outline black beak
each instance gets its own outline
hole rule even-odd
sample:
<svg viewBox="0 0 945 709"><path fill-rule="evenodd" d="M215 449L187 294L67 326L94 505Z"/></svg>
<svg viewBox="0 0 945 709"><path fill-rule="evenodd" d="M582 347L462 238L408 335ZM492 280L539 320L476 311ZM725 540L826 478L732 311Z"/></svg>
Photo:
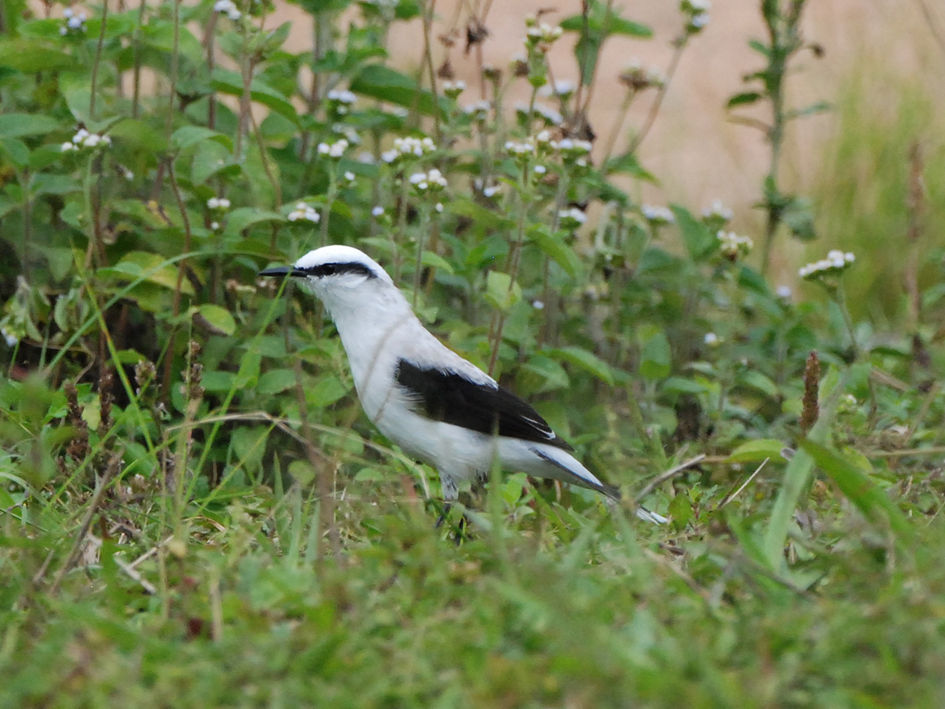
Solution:
<svg viewBox="0 0 945 709"><path fill-rule="evenodd" d="M281 266L279 267L274 267L262 270L257 274L260 276L281 277L292 276L301 277L306 275L304 271L290 267Z"/></svg>

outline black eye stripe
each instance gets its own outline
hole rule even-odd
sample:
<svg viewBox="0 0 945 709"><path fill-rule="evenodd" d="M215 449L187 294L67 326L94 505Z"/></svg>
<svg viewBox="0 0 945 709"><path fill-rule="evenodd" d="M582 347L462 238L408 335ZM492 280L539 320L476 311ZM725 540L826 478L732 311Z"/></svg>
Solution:
<svg viewBox="0 0 945 709"><path fill-rule="evenodd" d="M309 276L322 277L349 274L355 274L360 275L366 278L372 279L377 277L370 267L360 262L345 262L341 263L329 263L321 264L308 268L296 268L295 270Z"/></svg>

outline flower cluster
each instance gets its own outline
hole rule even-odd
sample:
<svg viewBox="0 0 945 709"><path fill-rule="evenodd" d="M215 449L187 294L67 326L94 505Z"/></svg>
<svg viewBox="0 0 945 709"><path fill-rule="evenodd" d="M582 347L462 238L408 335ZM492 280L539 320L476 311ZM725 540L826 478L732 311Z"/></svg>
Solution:
<svg viewBox="0 0 945 709"><path fill-rule="evenodd" d="M447 186L447 181L439 169L433 168L426 172L420 172L412 174L409 178L409 182L419 194L439 192Z"/></svg>
<svg viewBox="0 0 945 709"><path fill-rule="evenodd" d="M587 220L586 214L580 209L576 207L567 209L559 210L558 215L559 222L562 228L569 231L573 231L583 225Z"/></svg>
<svg viewBox="0 0 945 709"><path fill-rule="evenodd" d="M720 336L713 332L708 332L704 334L703 340L704 344L709 347L717 347L721 345L723 340Z"/></svg>
<svg viewBox="0 0 945 709"><path fill-rule="evenodd" d="M477 122L481 122L487 120L492 107L491 101L486 100L481 100L464 106L462 110L468 116Z"/></svg>
<svg viewBox="0 0 945 709"><path fill-rule="evenodd" d="M559 79L553 83L544 87L539 94L545 97L555 97L561 100L566 101L575 91L577 87L576 83L572 81L564 79Z"/></svg>
<svg viewBox="0 0 945 709"><path fill-rule="evenodd" d="M341 139L333 143L328 143L322 142L317 145L317 153L321 156L326 156L333 159L340 159L349 146L349 141L345 139Z"/></svg>
<svg viewBox="0 0 945 709"><path fill-rule="evenodd" d="M442 89L445 95L454 99L460 95L466 88L466 83L461 80L452 81L448 80L444 82Z"/></svg>
<svg viewBox="0 0 945 709"><path fill-rule="evenodd" d="M580 167L587 163L585 159L592 149L592 144L589 140L566 138L556 141L550 143L551 148L561 154L562 158L566 161L575 160Z"/></svg>
<svg viewBox="0 0 945 709"><path fill-rule="evenodd" d="M67 7L63 11L64 24L59 29L60 35L65 36L69 34L81 34L85 33L87 16L85 12L75 13L72 9Z"/></svg>
<svg viewBox="0 0 945 709"><path fill-rule="evenodd" d="M509 140L504 144L504 148L507 153L514 158L520 160L525 160L536 154L536 141L532 138L527 138L523 141L515 141Z"/></svg>
<svg viewBox="0 0 945 709"><path fill-rule="evenodd" d="M482 194L485 198L490 199L501 193L501 186L493 183L493 184L484 183L482 179L476 178L473 183L474 188Z"/></svg>
<svg viewBox="0 0 945 709"><path fill-rule="evenodd" d="M330 104L330 108L336 115L341 116L346 115L352 105L356 102L356 98L355 94L348 90L341 90L333 89L328 92L326 97Z"/></svg>
<svg viewBox="0 0 945 709"><path fill-rule="evenodd" d="M419 158L436 150L436 146L433 140L428 137L419 138L411 137L395 138L392 149L382 153L381 157L384 162L389 164L394 163L403 158Z"/></svg>
<svg viewBox="0 0 945 709"><path fill-rule="evenodd" d="M230 200L224 197L212 197L207 200L206 205L208 209L223 211L230 209L231 204Z"/></svg>
<svg viewBox="0 0 945 709"><path fill-rule="evenodd" d="M643 204L641 207L642 216L652 225L659 226L671 224L675 222L675 218L673 213L668 207Z"/></svg>
<svg viewBox="0 0 945 709"><path fill-rule="evenodd" d="M80 128L74 135L71 140L63 143L60 148L62 152L76 151L85 148L93 149L99 147L106 147L111 145L111 139L108 135L102 134L90 133L86 128Z"/></svg>
<svg viewBox="0 0 945 709"><path fill-rule="evenodd" d="M688 34L696 34L706 27L710 19L709 11L711 8L711 0L681 0L680 4L680 8L684 15L686 23L685 28Z"/></svg>
<svg viewBox="0 0 945 709"><path fill-rule="evenodd" d="M287 217L290 222L307 221L316 224L320 222L320 216L316 209L310 205L304 202L298 202L293 210L289 213Z"/></svg>
<svg viewBox="0 0 945 709"><path fill-rule="evenodd" d="M650 88L657 88L662 87L665 83L665 77L657 70L644 68L639 61L633 60L619 76L619 80L632 91L641 91Z"/></svg>
<svg viewBox="0 0 945 709"><path fill-rule="evenodd" d="M702 216L706 223L720 228L729 222L733 218L733 214L732 210L726 207L719 199L714 199L710 206L702 210Z"/></svg>
<svg viewBox="0 0 945 709"><path fill-rule="evenodd" d="M231 21L237 21L241 18L242 14L235 4L232 0L217 0L214 5L214 11L222 14L226 14Z"/></svg>
<svg viewBox="0 0 945 709"><path fill-rule="evenodd" d="M851 252L845 252L838 250L830 250L826 258L818 261L807 264L800 268L798 273L801 278L808 280L813 280L828 275L840 274L855 262L855 255Z"/></svg>
<svg viewBox="0 0 945 709"><path fill-rule="evenodd" d="M720 251L723 256L733 261L748 254L753 246L753 242L750 237L739 235L732 231L719 230L716 235L720 245Z"/></svg>
<svg viewBox="0 0 945 709"><path fill-rule="evenodd" d="M553 26L543 22L538 22L537 18L532 16L525 19L527 27L525 41L526 46L531 47L539 47L542 51L546 51L554 41L561 37L563 33L563 29L559 26Z"/></svg>

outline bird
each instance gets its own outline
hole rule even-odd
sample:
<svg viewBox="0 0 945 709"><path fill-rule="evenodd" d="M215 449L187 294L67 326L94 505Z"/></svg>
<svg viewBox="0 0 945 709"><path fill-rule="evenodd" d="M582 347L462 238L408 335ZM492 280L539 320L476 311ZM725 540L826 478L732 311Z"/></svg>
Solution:
<svg viewBox="0 0 945 709"><path fill-rule="evenodd" d="M557 434L533 407L499 384L485 372L440 342L419 320L409 302L383 267L361 250L336 243L309 251L290 266L269 267L259 272L259 276L297 279L322 302L340 337L363 411L380 432L411 456L432 465L439 473L446 510L466 485L482 485L488 478L495 461L503 469L561 481L593 490L613 500L620 500L620 489L599 479L575 457L573 448ZM667 518L637 506L638 517L660 524Z"/></svg>

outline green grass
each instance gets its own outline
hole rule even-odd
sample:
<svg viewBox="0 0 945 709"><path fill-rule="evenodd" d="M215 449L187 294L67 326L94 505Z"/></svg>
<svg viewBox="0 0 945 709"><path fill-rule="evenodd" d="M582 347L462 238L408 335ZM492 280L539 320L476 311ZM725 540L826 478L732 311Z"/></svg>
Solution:
<svg viewBox="0 0 945 709"><path fill-rule="evenodd" d="M833 101L838 130L809 196L818 233L812 258L836 247L857 252L856 264L787 300L773 292L754 253L723 253L715 232L726 223L676 204L656 220L632 196L652 176L633 153L583 158L580 146L512 156L503 143L538 136L544 119L497 114L482 122L429 83L441 50L432 48L416 77L389 66L384 48L390 24L433 11L433 3L402 3L397 15L347 2L315 4L315 46L292 53L255 2L235 21L201 6L162 5L90 18L88 29L60 35L63 17L31 18L9 1L0 46L0 246L0 328L0 706L679 707L931 707L945 705L945 497L941 335L943 187L939 113L926 89L902 82L892 112L869 111L869 71L861 70ZM431 329L532 401L592 469L625 492L626 503L610 507L596 493L510 476L497 481L466 511L472 523L462 544L455 544L462 508L436 530L440 494L435 472L390 447L363 418L338 339L310 296L256 282L259 268L288 261L327 240L360 245L398 274ZM627 20L604 22L608 5L593 3L594 17L566 20L587 77L610 31L641 42L651 30ZM488 91L534 91L550 73L541 42L532 42L520 76L490 74ZM356 149L381 155L398 137L436 134L436 150L392 164L360 162ZM907 245L910 145L922 143L924 195L917 241ZM559 107L576 118L589 96L637 97L623 84L578 92ZM406 176L437 167L449 184L436 198L412 189ZM325 87L352 88L354 105L312 96L306 66ZM112 139L109 147L69 148L80 122ZM356 130L363 144L330 161L316 149ZM588 203L598 224L564 226L560 208ZM646 488L643 503L673 520L656 527L635 518L632 501ZM154 94L128 92L139 71L156 75ZM288 218L301 199L321 217L317 225ZM693 31L675 44L674 63L699 36ZM920 308L908 306L909 278L919 285ZM246 74L218 70L223 55ZM776 252L790 238L782 227L772 242ZM497 193L477 193L477 177Z"/></svg>

